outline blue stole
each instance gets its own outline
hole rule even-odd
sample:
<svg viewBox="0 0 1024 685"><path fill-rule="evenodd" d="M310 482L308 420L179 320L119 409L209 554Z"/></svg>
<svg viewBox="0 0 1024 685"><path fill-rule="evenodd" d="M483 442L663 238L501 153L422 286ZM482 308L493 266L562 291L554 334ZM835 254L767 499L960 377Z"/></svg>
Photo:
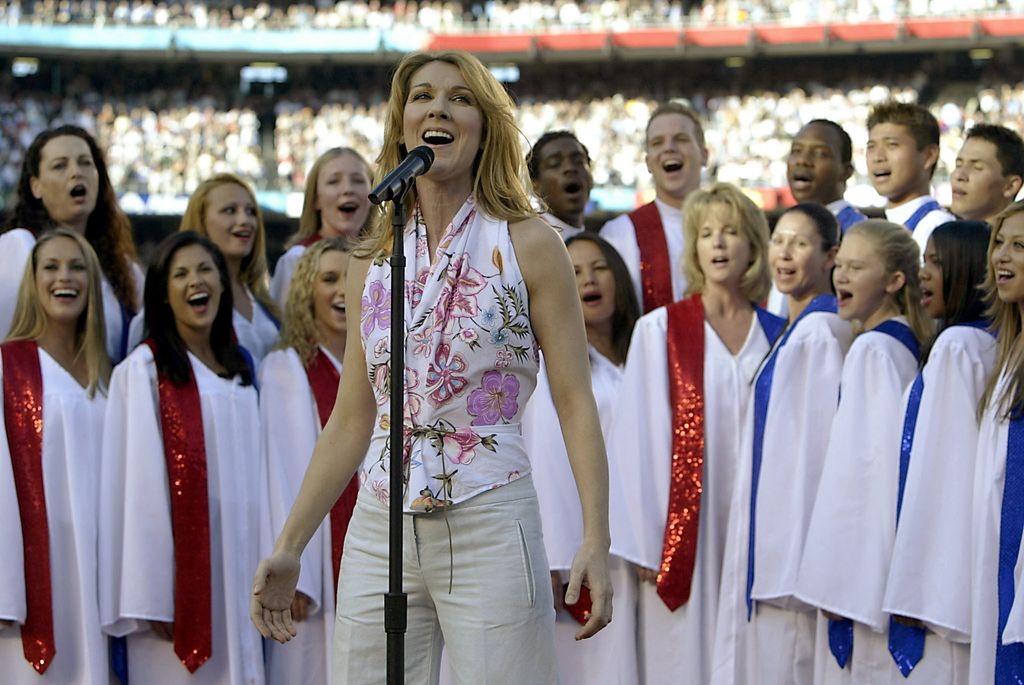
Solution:
<svg viewBox="0 0 1024 685"><path fill-rule="evenodd" d="M841 230L844 235L849 228L856 224L867 220L867 216L855 207L851 205L848 205L836 214L836 218Z"/></svg>
<svg viewBox="0 0 1024 685"><path fill-rule="evenodd" d="M851 619L829 620L828 635L830 650L841 668L845 668L851 654L853 646L853 624ZM912 331L907 325L893 319L886 321L866 333L875 332L889 335L904 345L917 360L920 355L920 346Z"/></svg>
<svg viewBox="0 0 1024 685"><path fill-rule="evenodd" d="M907 220L904 224L907 229L913 232L921 220L930 212L943 209L935 199L930 199L920 206Z"/></svg>
<svg viewBox="0 0 1024 685"><path fill-rule="evenodd" d="M837 302L834 295L820 295L812 300L800 315L785 332L778 344L770 353L765 365L755 382L754 401L752 466L746 589L747 619L751 618L753 602L751 596L754 578L755 558L756 506L757 500L759 475L761 466L766 415L771 394L775 366L779 351L784 347L795 328L808 314L815 312L826 312L837 313Z"/></svg>
<svg viewBox="0 0 1024 685"><path fill-rule="evenodd" d="M926 632L924 627L900 623L894 617L890 617L888 646L890 653L903 676L907 677L923 657ZM901 439L899 463L899 479L896 516L897 526L901 512L913 442L923 389L923 370L916 377L911 387ZM990 325L988 321L980 320L956 325L985 329Z"/></svg>
<svg viewBox="0 0 1024 685"><path fill-rule="evenodd" d="M1009 420L1006 461L999 536L998 577L998 630L995 647L996 655L994 681L996 685L1006 685L1024 683L1024 644L1018 643L1003 646L1002 637L1015 596L1015 582L1014 573L1021 542L1021 536L1024 531L1024 415Z"/></svg>
<svg viewBox="0 0 1024 685"><path fill-rule="evenodd" d="M261 302L258 298L253 297L253 300L256 304L271 321L275 326L280 331L281 325L279 321L271 312L265 304Z"/></svg>

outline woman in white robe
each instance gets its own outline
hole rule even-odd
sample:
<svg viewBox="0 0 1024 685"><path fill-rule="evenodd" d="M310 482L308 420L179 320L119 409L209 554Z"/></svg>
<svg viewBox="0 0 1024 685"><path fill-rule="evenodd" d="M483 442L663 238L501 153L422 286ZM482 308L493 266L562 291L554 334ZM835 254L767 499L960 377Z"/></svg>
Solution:
<svg viewBox="0 0 1024 685"><path fill-rule="evenodd" d="M797 583L797 599L828 612L818 616L814 683L859 683L875 685L902 677L888 651L888 617L881 605L894 540L902 395L916 373L920 341L929 335L929 323L920 305L918 246L904 228L886 221L867 221L850 229L839 248L833 278L842 319L859 322L865 330L853 342L844 362L840 396L807 535ZM916 669L911 677L919 682L931 682L926 669Z"/></svg>
<svg viewBox="0 0 1024 685"><path fill-rule="evenodd" d="M693 193L684 205L685 263L691 298L654 310L637 321L609 440L610 453L631 456L616 460L612 478L618 490L611 499L612 536L620 555L636 566L641 581L638 600L638 628L641 681L651 685L685 682L699 684L709 683L714 635L727 524L740 453L741 425L745 424L752 378L785 322L750 304L764 299L770 286L767 262L768 227L762 213L735 187L718 183L709 190ZM669 373L678 363L668 353L671 310L690 303L702 308L703 316L695 325L702 327L703 348L703 458L696 551L688 599L672 612L659 594L659 583L669 575L664 551L672 474L674 418L670 400Z"/></svg>
<svg viewBox="0 0 1024 685"><path fill-rule="evenodd" d="M583 536L583 520L543 361L537 387L523 415L523 433L533 470L556 607L555 639L561 685L601 682L611 685L632 685L638 682L636 630L637 579L632 567L617 555L616 538L612 539L609 564L615 605L615 620L596 637L582 642L575 640L583 606L570 613L563 600L573 555ZM568 238L567 247L573 263L587 331L592 386L603 430L608 433L622 380L622 367L639 311L629 272L621 258L607 242L591 233ZM619 454L609 451L610 471L615 472Z"/></svg>
<svg viewBox="0 0 1024 685"><path fill-rule="evenodd" d="M231 292L224 259L210 242L191 232L180 232L163 241L150 268L146 285L147 325L154 346L140 345L113 373L104 428L100 496L100 610L104 629L114 637L127 636L129 680L157 685L172 683L258 685L264 682L261 640L247 620L250 569L269 540L266 473L260 449L257 395L248 366L230 331ZM172 441L196 429L192 427L164 436L162 425L169 412L184 405L164 406L166 387L186 388L194 381L190 410L201 415L208 510L211 653L191 672L175 652L189 647L171 642L184 639L181 624L174 621L180 606L175 587L200 587L204 578L177 578L175 544L188 545L193 554L201 554L203 544L190 525L184 538L178 539L169 486L167 449L179 450ZM182 508L181 493L174 491L176 506Z"/></svg>
<svg viewBox="0 0 1024 685"><path fill-rule="evenodd" d="M335 147L327 150L314 162L306 178L303 204L298 231L286 242L286 250L276 262L270 289L270 295L281 309L285 308L294 271L299 260L308 247L320 239L329 238L356 239L368 226L372 217L368 195L374 170L360 153L349 147Z"/></svg>
<svg viewBox="0 0 1024 685"><path fill-rule="evenodd" d="M982 412L978 433L972 519L970 635L970 684L1014 682L1013 678L1024 678L1024 645L1019 644L1024 638L1019 585L1015 587L1013 567L1020 549L1022 522L1018 514L1024 491L1021 475L1021 461L1024 432L1020 417L1024 401L1024 388L1020 386L1021 359L1018 353L1021 341L1024 286L1024 201L1012 203L994 222L988 253L987 274L984 287L996 336L997 351L995 364L980 405Z"/></svg>
<svg viewBox="0 0 1024 685"><path fill-rule="evenodd" d="M341 239L324 239L306 250L297 264L287 303L280 346L265 357L260 370L260 408L263 443L269 471L271 525L274 536L280 532L298 492L321 427L321 402L325 402L327 414L333 405L345 347L347 329L345 283L349 254ZM330 681L330 649L334 632L336 583L333 564L331 520L329 516L313 536L302 556L300 578L291 617L302 625L295 639L284 645L270 639L266 645L267 685L327 685ZM329 397L318 397L310 382L311 373L320 373L333 387ZM336 371L332 377L312 367L315 360L326 361Z"/></svg>
<svg viewBox="0 0 1024 685"><path fill-rule="evenodd" d="M797 574L835 410L844 356L851 343L851 326L837 315L831 277L840 231L832 213L818 204L800 204L781 214L772 235L768 253L775 286L789 301L787 328L759 369L746 425L742 466L732 506L716 636L713 683L724 685L728 683L811 685L813 675L815 611L795 598ZM756 499L751 496L754 484L753 465L757 462ZM749 527L752 514L755 522L753 536ZM753 564L749 554L752 544L755 551Z"/></svg>
<svg viewBox="0 0 1024 685"><path fill-rule="evenodd" d="M919 622L913 626L905 620L890 628L890 650L900 656L903 669L916 669L915 659L931 662L928 670L936 674L934 683L965 684L968 677L970 627L970 595L962 590L970 586L970 565L964 563L963 551L971 546L972 490L964 485L973 482L978 433L977 407L995 362L995 340L983 318L985 306L979 288L985 276L989 228L984 222L950 222L938 227L929 237L921 273L922 301L930 318L942 322L939 333L924 357L924 367L904 399L904 425L901 443L901 474L906 480L898 500L898 524L883 606L886 613Z"/></svg>
<svg viewBox="0 0 1024 685"><path fill-rule="evenodd" d="M0 403L4 427L0 432L0 535L0 667L4 682L12 685L74 683L85 685L107 685L109 678L107 641L101 629L96 589L99 450L110 362L105 350L103 311L100 296L101 270L97 257L83 237L67 229L59 229L36 242L24 269L13 326L7 342L0 346L1 359L21 368L2 368L0 375L24 378L25 371L37 372L41 383L42 419L41 454L25 454L26 435L18 433L22 404L8 408L6 400ZM23 530L13 453L21 446L22 458L40 458L42 483L22 483L22 491L42 492L45 501L54 653L47 663L29 663L20 628L29 619L31 582L26 565L33 558L23 550L32 542L32 532ZM36 388L12 388L34 392Z"/></svg>
<svg viewBox="0 0 1024 685"><path fill-rule="evenodd" d="M97 254L103 269L101 277L107 351L115 363L127 354L128 325L141 305L143 274L136 261L136 252L129 220L119 206L107 170L103 154L94 138L85 130L73 125L64 125L41 132L34 140L25 154L10 223L0 236L0 335L6 335L13 320L19 283L36 239L41 233L58 226L75 230L85 237Z"/></svg>

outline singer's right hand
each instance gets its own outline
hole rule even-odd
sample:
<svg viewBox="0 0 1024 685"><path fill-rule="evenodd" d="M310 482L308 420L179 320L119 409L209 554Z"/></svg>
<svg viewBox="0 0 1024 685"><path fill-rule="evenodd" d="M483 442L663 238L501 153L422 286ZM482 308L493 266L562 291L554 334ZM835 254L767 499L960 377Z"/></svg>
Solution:
<svg viewBox="0 0 1024 685"><path fill-rule="evenodd" d="M251 618L257 629L264 638L272 638L282 643L288 642L297 633L292 621L291 608L299 575L300 564L298 556L285 552L276 552L259 564L254 581L250 611Z"/></svg>

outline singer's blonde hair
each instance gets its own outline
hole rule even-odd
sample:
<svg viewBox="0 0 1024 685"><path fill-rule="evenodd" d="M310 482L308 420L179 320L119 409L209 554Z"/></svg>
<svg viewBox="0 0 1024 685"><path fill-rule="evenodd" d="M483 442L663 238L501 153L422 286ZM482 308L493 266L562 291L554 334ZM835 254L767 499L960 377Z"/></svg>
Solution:
<svg viewBox="0 0 1024 685"><path fill-rule="evenodd" d="M530 201L521 144L525 137L515 124L513 101L503 87L477 58L463 51L446 51L431 53L420 52L408 55L399 63L393 76L390 97L385 118L384 142L376 163L375 183L379 183L385 175L405 158L408 149L402 142L404 114L412 76L425 65L437 61L453 65L458 69L474 97L483 119L481 147L473 163L473 196L478 207L486 214L496 219L511 222L520 221L536 215ZM360 257L374 256L391 250L393 205L389 204L366 240L357 248L356 255ZM411 209L418 203L414 185L405 198L405 207Z"/></svg>

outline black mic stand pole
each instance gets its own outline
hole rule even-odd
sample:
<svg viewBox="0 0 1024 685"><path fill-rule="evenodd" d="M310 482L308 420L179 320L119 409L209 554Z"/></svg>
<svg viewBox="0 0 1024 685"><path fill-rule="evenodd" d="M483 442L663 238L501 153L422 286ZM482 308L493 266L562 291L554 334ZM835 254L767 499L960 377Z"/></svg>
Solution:
<svg viewBox="0 0 1024 685"><path fill-rule="evenodd" d="M406 258L404 252L405 213L404 192L393 200L394 208L392 221L393 247L389 261L391 268L391 304L390 437L389 548L389 587L384 599L384 625L387 638L387 685L404 685L404 641L407 628L407 596L403 589L404 424L405 318L405 280Z"/></svg>

